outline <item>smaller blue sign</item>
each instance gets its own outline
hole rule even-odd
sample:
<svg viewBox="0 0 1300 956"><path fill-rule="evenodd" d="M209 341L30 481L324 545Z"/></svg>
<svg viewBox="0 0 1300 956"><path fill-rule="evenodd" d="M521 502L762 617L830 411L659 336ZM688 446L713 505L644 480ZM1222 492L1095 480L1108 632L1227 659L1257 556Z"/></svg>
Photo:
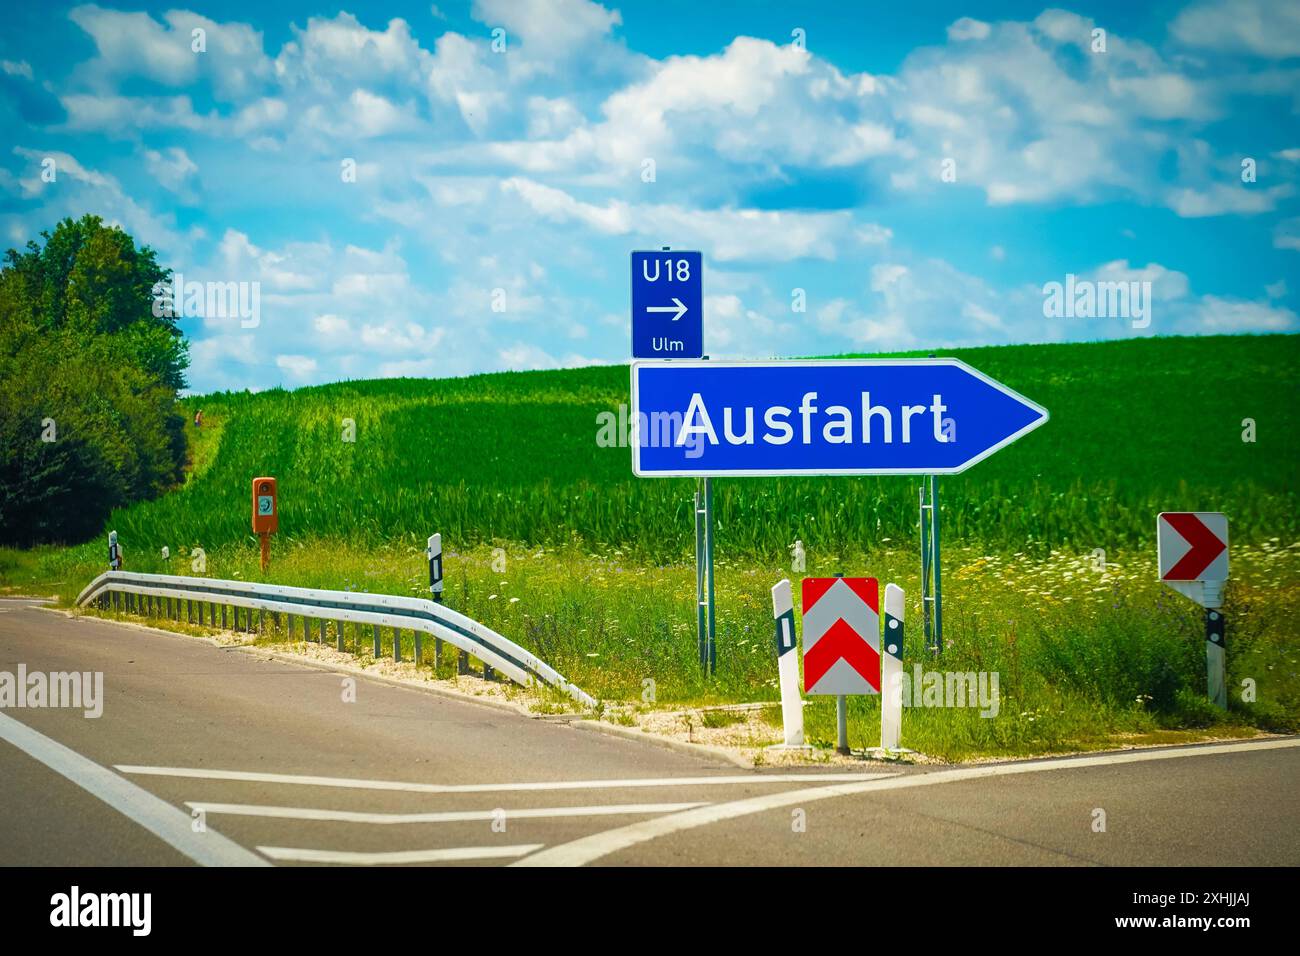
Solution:
<svg viewBox="0 0 1300 956"><path fill-rule="evenodd" d="M634 358L667 359L699 358L703 356L702 255L699 251L634 251L631 255L632 283L632 354Z"/></svg>

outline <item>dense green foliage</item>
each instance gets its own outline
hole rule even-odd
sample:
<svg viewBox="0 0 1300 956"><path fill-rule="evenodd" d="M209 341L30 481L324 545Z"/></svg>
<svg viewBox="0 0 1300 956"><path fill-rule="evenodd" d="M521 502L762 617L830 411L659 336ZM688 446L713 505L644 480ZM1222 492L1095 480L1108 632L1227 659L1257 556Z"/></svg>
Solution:
<svg viewBox="0 0 1300 956"><path fill-rule="evenodd" d="M19 544L83 539L99 532L110 510L159 493L178 482L185 462L184 423L176 409L177 393L183 386L188 350L172 319L153 315L154 288L168 278L149 247L137 249L129 235L93 216L59 222L53 233L43 232L44 246L29 241L25 252L9 249L0 273L0 541Z"/></svg>
<svg viewBox="0 0 1300 956"><path fill-rule="evenodd" d="M279 478L282 538L343 537L359 544L417 541L436 529L460 544L500 540L549 545L578 539L630 549L654 560L677 559L692 549L691 480L633 478L628 447L600 447L598 416L628 401L627 368L601 367L554 372L508 373L449 380L389 380L350 382L300 390L210 395L195 403L225 429L212 465L179 492L113 515L114 526L139 548L186 541L210 549L248 536L248 481L265 473ZM1161 510L1224 510L1232 520L1234 541L1297 538L1297 409L1293 392L1300 338L1292 335L1146 339L1120 342L969 349L951 353L1049 408L1052 421L968 471L942 480L945 537L1009 551L1149 547ZM915 478L735 479L715 481L719 554L780 556L797 537L810 549L840 551L907 539L916 529L917 480ZM1243 419L1255 419L1256 442L1243 441ZM344 441L343 419L356 420L355 442Z"/></svg>

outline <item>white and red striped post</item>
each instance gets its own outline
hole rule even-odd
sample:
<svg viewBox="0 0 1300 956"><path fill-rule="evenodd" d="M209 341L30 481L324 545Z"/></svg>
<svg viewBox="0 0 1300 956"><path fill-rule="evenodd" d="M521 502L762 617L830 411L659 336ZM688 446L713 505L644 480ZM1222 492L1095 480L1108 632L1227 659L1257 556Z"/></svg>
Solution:
<svg viewBox="0 0 1300 956"><path fill-rule="evenodd" d="M881 660L881 747L886 750L898 750L901 733L903 650L904 592L900 586L891 583L886 586L884 604L884 633Z"/></svg>
<svg viewBox="0 0 1300 956"><path fill-rule="evenodd" d="M771 589L772 597L784 733L784 748L801 748L805 747L802 698L800 688L799 656L796 650L795 629L791 582L784 578Z"/></svg>

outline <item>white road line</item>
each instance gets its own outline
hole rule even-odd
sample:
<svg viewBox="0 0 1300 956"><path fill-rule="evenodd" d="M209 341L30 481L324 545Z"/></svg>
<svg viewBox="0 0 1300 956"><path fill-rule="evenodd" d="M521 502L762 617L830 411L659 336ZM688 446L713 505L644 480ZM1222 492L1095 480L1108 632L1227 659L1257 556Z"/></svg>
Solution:
<svg viewBox="0 0 1300 956"><path fill-rule="evenodd" d="M491 821L500 813L508 819L549 818L672 813L703 806L702 802L645 804L620 804L593 806L404 813L348 811L328 809L257 805L187 802L188 807L208 814L233 815L308 821L329 821L383 825Z"/></svg>
<svg viewBox="0 0 1300 956"><path fill-rule="evenodd" d="M242 771L126 765L118 765L114 768L124 774L309 786L441 794L460 793L530 792L537 791L615 789L646 787L670 787L791 783L860 782L895 775L891 773L843 773L761 774L667 778L649 778L452 785Z"/></svg>
<svg viewBox="0 0 1300 956"><path fill-rule="evenodd" d="M0 712L0 738L6 741L80 787L153 834L196 863L206 866L268 866L267 861L211 829L203 833L194 833L191 816L102 766Z"/></svg>
<svg viewBox="0 0 1300 956"><path fill-rule="evenodd" d="M935 785L992 777L1211 755L1300 747L1300 739L1290 738L1256 743L1197 745L1171 750L1141 750L1078 758L1063 758L1013 764L1001 764L898 776L889 779L787 791L726 803L709 805L599 833L556 846L515 862L511 866L581 866L632 846L674 833L752 814L813 801L876 791Z"/></svg>
<svg viewBox="0 0 1300 956"><path fill-rule="evenodd" d="M322 864L371 865L392 865L449 862L482 859L517 858L541 848L543 844L531 844L495 847L469 847L371 853L258 846L258 851L276 860Z"/></svg>

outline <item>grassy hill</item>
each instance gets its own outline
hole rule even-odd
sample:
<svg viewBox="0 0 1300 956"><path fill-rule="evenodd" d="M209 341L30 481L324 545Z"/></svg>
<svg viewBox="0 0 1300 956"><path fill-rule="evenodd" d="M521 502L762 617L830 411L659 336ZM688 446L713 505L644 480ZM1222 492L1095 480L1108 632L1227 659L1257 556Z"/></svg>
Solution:
<svg viewBox="0 0 1300 956"><path fill-rule="evenodd" d="M403 379L349 382L288 392L217 394L189 401L221 430L219 451L200 456L201 469L181 491L115 514L110 523L129 541L220 545L248 536L248 481L265 473L279 478L282 538L339 537L362 543L422 538L435 529L462 543L502 540L551 545L573 538L628 548L658 560L681 558L692 547L691 480L633 478L628 448L597 447L597 416L628 401L628 370L618 366L547 372L507 373L448 380ZM1224 510L1231 516L1235 540L1296 539L1299 465L1294 373L1300 365L1300 337L1294 336L1147 339L1121 342L966 349L949 352L1049 408L1051 422L964 474L942 480L946 537L1010 551L1056 547L1117 548L1147 543L1160 510ZM811 549L909 536L916 523L916 479L915 478L732 479L715 482L719 548L729 554L781 554L798 537ZM1256 421L1257 441L1242 442L1243 419ZM355 443L342 441L344 418L355 420Z"/></svg>

